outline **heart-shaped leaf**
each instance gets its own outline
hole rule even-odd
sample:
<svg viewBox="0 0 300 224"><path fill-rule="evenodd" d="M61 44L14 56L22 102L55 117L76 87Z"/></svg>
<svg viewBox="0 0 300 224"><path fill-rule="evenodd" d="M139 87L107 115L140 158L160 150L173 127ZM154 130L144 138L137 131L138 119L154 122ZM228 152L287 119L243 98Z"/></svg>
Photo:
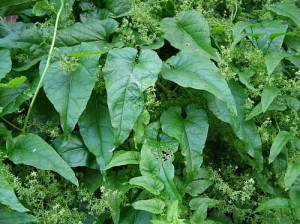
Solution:
<svg viewBox="0 0 300 224"><path fill-rule="evenodd" d="M155 83L162 66L162 62L156 53L151 50L141 50L139 53L136 49L130 48L126 48L122 49L114 49L109 52L106 60L106 64L103 70L104 74L105 83L108 95L108 106L112 120L112 124L115 130L115 146L118 146L123 143L130 133L143 108L144 103L143 96L143 91Z"/></svg>

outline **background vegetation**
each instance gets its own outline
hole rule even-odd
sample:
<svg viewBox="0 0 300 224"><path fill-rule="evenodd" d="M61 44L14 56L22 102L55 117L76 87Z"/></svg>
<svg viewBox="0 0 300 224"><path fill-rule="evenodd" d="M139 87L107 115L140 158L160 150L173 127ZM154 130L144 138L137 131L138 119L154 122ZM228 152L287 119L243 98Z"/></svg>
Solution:
<svg viewBox="0 0 300 224"><path fill-rule="evenodd" d="M291 0L274 1L270 0L143 0L2 0L0 6L0 123L0 223L108 223L123 224L246 223L298 223L300 219L300 101L300 2ZM18 22L6 22L5 16L18 15Z"/></svg>

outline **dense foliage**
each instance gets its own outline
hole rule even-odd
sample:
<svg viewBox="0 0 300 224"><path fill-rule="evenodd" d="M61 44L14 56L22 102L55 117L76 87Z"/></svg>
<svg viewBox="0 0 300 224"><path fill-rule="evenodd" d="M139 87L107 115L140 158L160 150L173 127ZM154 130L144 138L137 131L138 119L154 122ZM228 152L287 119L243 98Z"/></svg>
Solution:
<svg viewBox="0 0 300 224"><path fill-rule="evenodd" d="M286 0L143 0L1 0L0 6L0 133L0 223L97 223L134 224L267 223L300 223L300 8L300 1ZM18 15L18 22L7 22L5 16Z"/></svg>

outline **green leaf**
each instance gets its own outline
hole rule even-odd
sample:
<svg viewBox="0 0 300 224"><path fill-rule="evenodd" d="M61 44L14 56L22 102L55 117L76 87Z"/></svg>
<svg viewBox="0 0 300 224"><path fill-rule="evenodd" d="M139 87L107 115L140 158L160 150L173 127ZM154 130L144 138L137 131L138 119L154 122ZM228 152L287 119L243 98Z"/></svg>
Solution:
<svg viewBox="0 0 300 224"><path fill-rule="evenodd" d="M37 2L36 2L34 6L33 5L32 14L33 14L40 17L46 15L50 12L51 14L51 7L48 1L44 0L42 0Z"/></svg>
<svg viewBox="0 0 300 224"><path fill-rule="evenodd" d="M85 108L92 92L96 81L96 74L98 70L98 62L99 56L95 55L79 58L78 61L67 61L61 56L63 58L53 58L51 62L43 83L44 85L44 90L48 98L60 115L60 120L62 128L66 135L70 134L74 128L81 114ZM90 44L82 44L82 45L69 48L60 48L59 52L63 55L67 55L71 52L77 52L97 50L97 46ZM44 70L46 59L44 58L41 63L40 68L40 74ZM67 68L63 69L63 63L74 63L66 66L69 66L68 71Z"/></svg>
<svg viewBox="0 0 300 224"><path fill-rule="evenodd" d="M145 189L151 193L155 195L159 195L163 188L164 188L164 184L159 180L158 179L147 176L138 176L140 177L135 177L129 180L129 184L141 187Z"/></svg>
<svg viewBox="0 0 300 224"><path fill-rule="evenodd" d="M107 165L105 169L109 169L113 167L126 165L135 164L139 164L139 152L134 151L130 151L118 150L120 151L115 151L111 160L108 165Z"/></svg>
<svg viewBox="0 0 300 224"><path fill-rule="evenodd" d="M271 147L269 157L268 159L269 163L272 163L274 160L276 158L283 148L287 143L287 142L293 138L293 135L290 133L286 131L280 131L276 136Z"/></svg>
<svg viewBox="0 0 300 224"><path fill-rule="evenodd" d="M13 14L21 11L25 9L28 9L32 7L32 4L37 0L1 0L0 3L0 16L13 15Z"/></svg>
<svg viewBox="0 0 300 224"><path fill-rule="evenodd" d="M30 134L26 135L20 135L15 138L15 146L13 150L9 154L9 159L13 161L16 164L23 164L33 166L39 169L46 170L51 170L59 174L77 186L78 186L78 182L73 171L65 161L58 155L56 151L41 138L34 134Z"/></svg>
<svg viewBox="0 0 300 224"><path fill-rule="evenodd" d="M300 163L289 161L287 167L287 168L284 179L285 186L285 190L286 190L290 189L292 185L296 180L300 173Z"/></svg>
<svg viewBox="0 0 300 224"><path fill-rule="evenodd" d="M31 98L33 93L34 93L38 79L37 77L31 84L28 84L28 82L25 82L15 87L11 88L0 88L0 107L4 107L2 111L0 111L0 116L5 116L3 115L14 113L12 112L18 111L22 103ZM34 73L32 73L37 76L39 75Z"/></svg>
<svg viewBox="0 0 300 224"><path fill-rule="evenodd" d="M218 204L219 204L219 201L214 199L206 198L194 198L190 201L189 205L192 210L196 210L200 208L203 204L204 205L211 208L212 207L213 207Z"/></svg>
<svg viewBox="0 0 300 224"><path fill-rule="evenodd" d="M159 173L159 169L156 158L155 157L151 152L153 149L150 144L145 141L141 150L141 156L139 165L140 167L140 171L143 176L156 177L157 177L158 173Z"/></svg>
<svg viewBox="0 0 300 224"><path fill-rule="evenodd" d="M100 95L96 94L92 94L90 99L85 110L81 116L78 122L80 133L82 137L84 142L88 148L96 157L100 170L104 172L105 168L111 160L113 153L112 151L114 147L113 143L114 137L113 128L111 124L111 120L107 106L102 100Z"/></svg>
<svg viewBox="0 0 300 224"><path fill-rule="evenodd" d="M294 213L299 219L300 217L300 210L299 212L300 206L300 187L297 183L297 185L292 186L290 190L289 189L289 194L291 203L291 207L295 210L295 213Z"/></svg>
<svg viewBox="0 0 300 224"><path fill-rule="evenodd" d="M163 37L169 41L171 45L180 50L196 51L203 56L203 54L215 60L219 60L219 56L216 54L216 50L211 46L210 37L210 33L208 24L206 20L201 13L194 10L190 11L185 11L181 12L177 18L164 18L161 24L161 28L163 32Z"/></svg>
<svg viewBox="0 0 300 224"><path fill-rule="evenodd" d="M0 49L0 63L1 61L0 66L0 80L6 76L6 74L10 72L12 64L10 56L10 51L6 49Z"/></svg>
<svg viewBox="0 0 300 224"><path fill-rule="evenodd" d="M257 208L255 209L254 213L260 212L271 209L284 208L290 209L290 200L285 198L281 198L277 197L278 198L271 199L263 203Z"/></svg>
<svg viewBox="0 0 300 224"><path fill-rule="evenodd" d="M104 0L103 2L105 6L105 8L111 12L112 13L111 17L115 17L116 18L121 17L127 15L127 14L130 9L130 1L128 0Z"/></svg>
<svg viewBox="0 0 300 224"><path fill-rule="evenodd" d="M213 184L212 181L205 179L199 179L201 180L196 180L191 182L187 187L187 194L188 192L191 196L195 197L207 190L207 188L208 188Z"/></svg>
<svg viewBox="0 0 300 224"><path fill-rule="evenodd" d="M198 173L203 160L203 156L202 155L208 132L208 119L205 111L198 108L194 105L188 105L185 112L186 114L186 118L182 118L182 112L180 107L171 107L166 111L162 115L160 120L162 125L163 132L176 139L180 142L182 155L185 157L186 172L187 178L188 183L192 181Z"/></svg>
<svg viewBox="0 0 300 224"><path fill-rule="evenodd" d="M115 139L114 143L116 147L123 143L124 141L129 135L143 108L144 102L143 95L143 91L155 83L158 77L158 73L160 72L162 64L161 60L155 52L151 50L141 50L139 53L136 49L130 48L124 48L122 49L113 49L108 53L105 67L103 68L105 81L108 97L108 106L112 120L112 124L115 129Z"/></svg>
<svg viewBox="0 0 300 224"><path fill-rule="evenodd" d="M28 211L28 209L23 206L19 201L16 196L13 189L9 184L9 183L5 178L5 177L1 172L0 175L0 203L6 205L10 208L17 211L22 212ZM1 212L0 214L0 222L1 220Z"/></svg>
<svg viewBox="0 0 300 224"><path fill-rule="evenodd" d="M270 6L268 9L279 15L286 17L287 17L293 21L298 27L299 29L300 27L300 11L295 4L289 3L279 3L279 2L274 5Z"/></svg>
<svg viewBox="0 0 300 224"><path fill-rule="evenodd" d="M297 111L300 109L300 103L298 99L294 97L290 96L286 95L288 96L284 96L281 98L285 100L283 101L285 101L287 106L291 108L292 110Z"/></svg>
<svg viewBox="0 0 300 224"><path fill-rule="evenodd" d="M278 36L276 38L270 39L272 34L275 33L282 33L287 31L288 25L283 22L283 21L279 20L275 20L269 21L265 20L261 23L258 23L253 25L250 27L246 28L246 32L248 35L248 37L257 48L265 52L278 51L282 48L282 44L284 39L284 35Z"/></svg>
<svg viewBox="0 0 300 224"><path fill-rule="evenodd" d="M65 136L61 136L55 139L52 143L54 148L63 159L67 162L70 167L77 167L81 166L90 167L92 162L93 158L92 154L88 151L83 142L83 141L80 136L75 134L71 134L66 138Z"/></svg>
<svg viewBox="0 0 300 224"><path fill-rule="evenodd" d="M262 96L261 95L262 111L265 112L266 112L269 107L279 93L280 91L276 87L268 86L263 89Z"/></svg>
<svg viewBox="0 0 300 224"><path fill-rule="evenodd" d="M231 114L236 114L236 108L233 96L224 78L218 73L217 68L214 63L207 58L202 55L198 53L192 52L179 52L176 56L170 57L164 65L162 70L162 74L163 78L174 82L183 87L189 87L200 90L204 90L209 92L214 95L221 100L224 101L229 110Z"/></svg>
<svg viewBox="0 0 300 224"><path fill-rule="evenodd" d="M0 83L0 88L14 88L23 83L26 81L26 77L24 76L20 76L22 77L18 77L11 80L7 83L6 84L2 83Z"/></svg>
<svg viewBox="0 0 300 224"><path fill-rule="evenodd" d="M165 206L165 204L162 200L153 198L155 199L143 200L136 201L131 205L137 210L142 210L150 212L154 214L160 214L162 213Z"/></svg>
<svg viewBox="0 0 300 224"><path fill-rule="evenodd" d="M148 111L147 110L143 110L139 116L136 122L133 127L134 133L135 131L134 137L135 147L138 148L138 144L139 146L142 142L142 138L143 138L146 127L150 120L150 115Z"/></svg>
<svg viewBox="0 0 300 224"><path fill-rule="evenodd" d="M172 163L173 158L166 158L166 155L159 155L161 156L157 159L159 168L159 172L158 176L160 180L164 183L165 187L165 191L166 191L171 200L177 200L182 201L182 198L174 182L175 170L174 166Z"/></svg>
<svg viewBox="0 0 300 224"><path fill-rule="evenodd" d="M65 29L59 31L56 40L56 46L72 46L81 44L83 42L96 42L102 40L106 41L104 42L109 42L109 36L113 33L114 33L117 27L117 23L115 20L111 19L108 19L104 20L90 20L84 23L76 23L73 25ZM88 50L88 51L92 51L97 49L94 49L96 48ZM84 50L80 50L82 51L77 51L80 53Z"/></svg>
<svg viewBox="0 0 300 224"><path fill-rule="evenodd" d="M283 111L287 109L287 108L284 104L284 103L276 99L274 99L274 100L268 108L267 110L270 111L274 110L279 111ZM262 108L262 104L261 102L255 106L250 113L245 119L245 120L249 120L253 118L262 113L263 113Z"/></svg>
<svg viewBox="0 0 300 224"><path fill-rule="evenodd" d="M271 75L275 69L284 58L288 57L292 57L293 55L293 54L286 52L282 52L270 51L265 57L265 62L267 67L268 75Z"/></svg>
<svg viewBox="0 0 300 224"><path fill-rule="evenodd" d="M38 222L38 220L32 215L22 212L12 211L7 209L1 208L0 211L0 223L5 224L22 224L27 223Z"/></svg>
<svg viewBox="0 0 300 224"><path fill-rule="evenodd" d="M253 24L251 23L242 21L238 21L238 22L234 24L233 31L233 42L231 46L231 48L234 48L242 39L246 37L246 34L243 34L243 32L246 28L251 26Z"/></svg>

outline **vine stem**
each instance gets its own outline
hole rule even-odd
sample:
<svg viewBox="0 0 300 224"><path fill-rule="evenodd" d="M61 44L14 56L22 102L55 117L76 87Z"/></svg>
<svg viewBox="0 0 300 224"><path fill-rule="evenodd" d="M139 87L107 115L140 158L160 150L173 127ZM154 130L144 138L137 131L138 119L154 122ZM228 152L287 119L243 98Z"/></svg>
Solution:
<svg viewBox="0 0 300 224"><path fill-rule="evenodd" d="M55 23L52 41L45 67L43 71L42 75L39 82L34 94L28 110L25 120L24 125L22 129L22 134L26 134L26 131L29 118L34 104L38 93L40 88L41 88L43 80L49 67L53 52L56 38L57 34L59 18L62 11L63 10L64 0L59 0L61 1L61 5L57 14Z"/></svg>

